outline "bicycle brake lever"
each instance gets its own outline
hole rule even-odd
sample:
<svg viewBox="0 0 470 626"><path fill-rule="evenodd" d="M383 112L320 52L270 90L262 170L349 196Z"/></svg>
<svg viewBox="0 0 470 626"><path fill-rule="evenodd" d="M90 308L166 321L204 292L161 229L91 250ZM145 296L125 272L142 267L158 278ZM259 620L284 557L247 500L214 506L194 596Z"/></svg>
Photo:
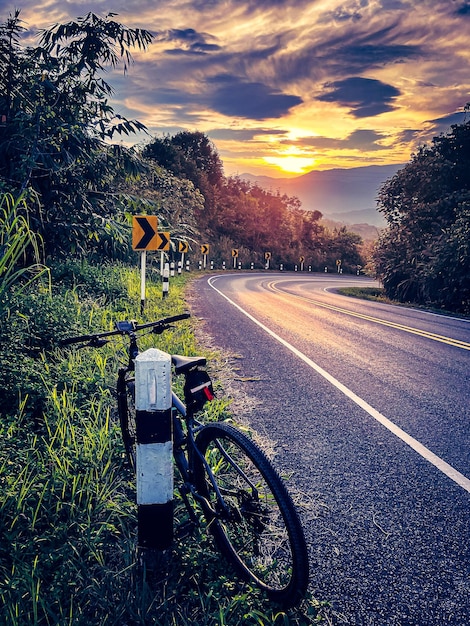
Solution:
<svg viewBox="0 0 470 626"><path fill-rule="evenodd" d="M159 335L163 333L166 330L173 327L172 325L162 325L160 326L156 326L152 329L152 333Z"/></svg>

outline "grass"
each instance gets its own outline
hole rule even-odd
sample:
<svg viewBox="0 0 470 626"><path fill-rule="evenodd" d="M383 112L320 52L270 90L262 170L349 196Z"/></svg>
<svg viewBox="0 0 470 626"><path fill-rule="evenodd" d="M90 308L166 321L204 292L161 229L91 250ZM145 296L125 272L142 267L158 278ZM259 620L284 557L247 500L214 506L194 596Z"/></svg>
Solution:
<svg viewBox="0 0 470 626"><path fill-rule="evenodd" d="M341 288L337 289L337 293L348 296L368 300L375 301L392 304L393 302L386 297L385 292L383 288L375 287L366 288L364 287L349 287L347 288Z"/></svg>
<svg viewBox="0 0 470 626"><path fill-rule="evenodd" d="M431 306L420 305L410 302L400 302L386 297L384 288L374 287L369 288L359 287L349 287L347 288L340 288L336 290L339 294L351 297L378 302L404 307L412 308L449 316L468 318L468 315L457 313L440 308L435 308Z"/></svg>
<svg viewBox="0 0 470 626"><path fill-rule="evenodd" d="M285 624L300 625L322 623L323 607L312 597L306 599L300 608L285 613L269 603L260 591L236 579L205 533L197 532L176 543L161 564L161 575L150 574L141 566L136 550L136 509L133 478L126 464L114 409L113 388L117 368L124 355L117 344L109 344L100 350L62 350L54 346L42 352L35 365L40 371L45 401L41 417L31 421L28 416L28 398L24 396L18 407L0 415L0 623L10 626L155 625L201 626ZM119 265L113 270L107 269L114 296L104 293L102 283L96 302L91 297L90 285L93 281L88 274L86 291L80 293L80 280L66 287L76 296L64 300L75 307L76 324L70 334L112 328L116 319L134 318L145 321L184 311L187 275L172 280L169 297L162 299L160 282L149 281L144 315L140 315L140 285L137 271ZM190 319L156 339L158 347L171 352L194 354L199 353ZM227 402L223 398L209 405L208 419L228 418ZM155 345L155 339L148 338L148 345Z"/></svg>

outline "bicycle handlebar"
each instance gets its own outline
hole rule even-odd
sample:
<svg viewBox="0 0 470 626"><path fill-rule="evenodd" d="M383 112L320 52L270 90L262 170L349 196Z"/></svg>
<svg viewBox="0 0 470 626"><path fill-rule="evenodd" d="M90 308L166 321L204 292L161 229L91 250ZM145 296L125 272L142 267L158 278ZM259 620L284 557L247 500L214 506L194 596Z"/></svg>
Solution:
<svg viewBox="0 0 470 626"><path fill-rule="evenodd" d="M174 316L172 316L155 321L142 324L137 324L134 320L122 322L117 322L116 326L119 326L116 330L72 337L61 340L60 345L64 346L77 343L90 342L90 347L99 347L104 345L105 341L101 341L108 337L119 335L129 335L137 331L148 328L153 328L152 333L160 334L165 330L169 328L172 323L190 318L190 313L184 313Z"/></svg>

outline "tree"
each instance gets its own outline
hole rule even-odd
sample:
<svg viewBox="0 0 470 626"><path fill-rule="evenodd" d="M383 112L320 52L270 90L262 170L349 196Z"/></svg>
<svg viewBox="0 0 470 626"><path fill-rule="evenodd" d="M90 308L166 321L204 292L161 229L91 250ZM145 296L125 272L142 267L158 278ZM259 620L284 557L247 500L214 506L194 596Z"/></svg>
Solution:
<svg viewBox="0 0 470 626"><path fill-rule="evenodd" d="M0 191L9 192L16 196L26 193L31 228L42 235L47 252L89 249L105 227L109 228L115 217L115 203L111 197L112 183L116 170L124 170L134 175L141 165L135 151L104 143L118 134L129 134L145 127L139 122L116 116L108 101L113 89L101 76L108 67L116 68L123 61L125 72L132 60L130 51L132 47L145 48L151 40L151 34L142 29L130 29L111 19L113 14L101 18L92 13L76 21L56 25L41 34L38 48L22 48L21 41L22 24L17 10L0 28Z"/></svg>
<svg viewBox="0 0 470 626"><path fill-rule="evenodd" d="M409 163L384 184L379 193L379 210L383 212L390 226L381 236L374 256L377 270L383 281L387 295L394 299L432 305L462 312L470 312L470 290L468 278L470 271L469 247L465 239L469 229L470 183L470 122L452 126L448 134L434 138L430 146L423 146Z"/></svg>
<svg viewBox="0 0 470 626"><path fill-rule="evenodd" d="M205 133L184 131L170 137L156 138L143 148L143 156L154 161L177 176L190 180L204 197L204 206L198 217L199 228L208 236L213 235L213 223L218 212L217 207L219 196L219 190L224 183L223 166L217 151L215 147Z"/></svg>

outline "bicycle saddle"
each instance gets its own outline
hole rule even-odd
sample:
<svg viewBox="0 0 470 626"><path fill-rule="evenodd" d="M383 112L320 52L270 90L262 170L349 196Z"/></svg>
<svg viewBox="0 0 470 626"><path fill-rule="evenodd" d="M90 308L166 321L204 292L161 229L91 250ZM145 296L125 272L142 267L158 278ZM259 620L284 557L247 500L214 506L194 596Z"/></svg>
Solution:
<svg viewBox="0 0 470 626"><path fill-rule="evenodd" d="M175 373L180 374L184 373L198 366L202 366L206 364L206 357L191 357L179 355L171 355L172 362L175 367Z"/></svg>

